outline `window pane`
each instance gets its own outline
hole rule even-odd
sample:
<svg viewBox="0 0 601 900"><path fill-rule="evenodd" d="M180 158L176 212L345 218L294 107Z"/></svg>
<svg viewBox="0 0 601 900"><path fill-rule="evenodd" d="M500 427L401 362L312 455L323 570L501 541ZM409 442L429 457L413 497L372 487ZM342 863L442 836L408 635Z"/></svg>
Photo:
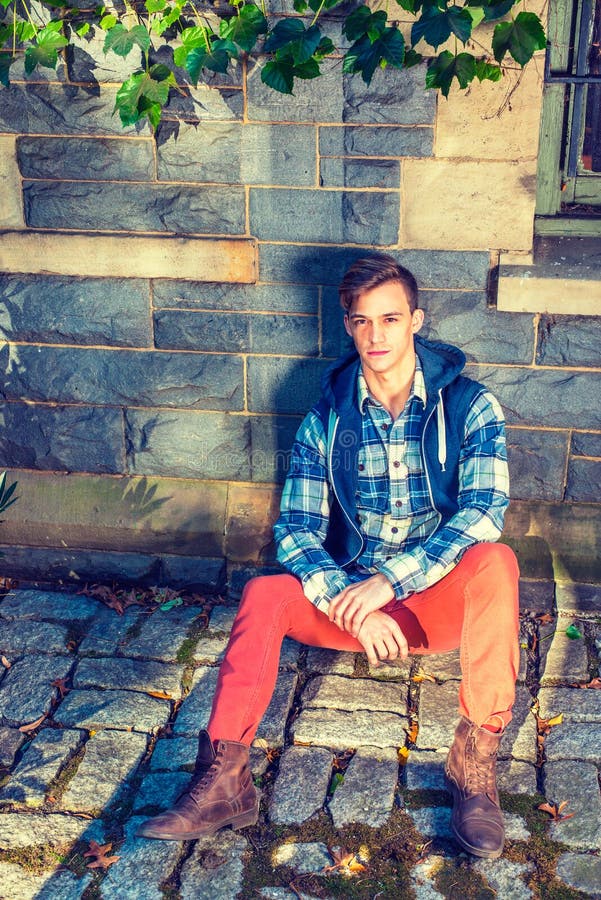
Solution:
<svg viewBox="0 0 601 900"><path fill-rule="evenodd" d="M586 116L582 156L582 165L585 170L596 172L601 172L601 84L597 83L588 86L587 91ZM601 75L601 0L597 0L595 8L595 16L589 58L589 73L593 75Z"/></svg>

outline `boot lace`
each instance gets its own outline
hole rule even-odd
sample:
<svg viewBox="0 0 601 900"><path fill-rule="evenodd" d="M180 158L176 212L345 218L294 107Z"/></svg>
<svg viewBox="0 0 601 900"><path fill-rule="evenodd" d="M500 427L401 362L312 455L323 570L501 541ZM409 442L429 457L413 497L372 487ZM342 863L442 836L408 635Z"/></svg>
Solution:
<svg viewBox="0 0 601 900"><path fill-rule="evenodd" d="M199 771L195 772L189 785L181 796L188 796L196 802L200 800L202 795L212 784L219 770L219 764L220 754L218 751L217 755L211 764Z"/></svg>
<svg viewBox="0 0 601 900"><path fill-rule="evenodd" d="M496 786L495 768L496 762L496 753L489 756L481 754L478 750L473 737L469 739L469 747L466 756L466 779L468 792L471 794L485 794L492 798L495 794Z"/></svg>

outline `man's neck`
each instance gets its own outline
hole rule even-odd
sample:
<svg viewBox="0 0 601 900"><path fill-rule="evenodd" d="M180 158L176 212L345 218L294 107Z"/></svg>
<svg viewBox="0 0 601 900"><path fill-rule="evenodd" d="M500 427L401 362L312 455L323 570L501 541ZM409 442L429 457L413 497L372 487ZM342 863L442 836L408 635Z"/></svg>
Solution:
<svg viewBox="0 0 601 900"><path fill-rule="evenodd" d="M412 359L404 361L403 365L393 371L384 373L377 373L367 370L362 370L367 386L372 397L379 401L395 420L403 410L410 394L415 374L415 354Z"/></svg>

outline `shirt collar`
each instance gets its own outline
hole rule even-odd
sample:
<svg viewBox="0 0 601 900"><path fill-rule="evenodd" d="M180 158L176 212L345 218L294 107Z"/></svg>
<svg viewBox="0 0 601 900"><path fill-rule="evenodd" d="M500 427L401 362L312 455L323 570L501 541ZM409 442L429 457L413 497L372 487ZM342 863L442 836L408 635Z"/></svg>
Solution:
<svg viewBox="0 0 601 900"><path fill-rule="evenodd" d="M411 389L408 400L415 398L421 401L424 406L426 406L427 396L422 366L418 356L416 354L416 365L413 383ZM370 395L366 380L361 368L359 368L357 380L358 392L358 401L360 412L364 414L369 403L376 405L380 405L378 401Z"/></svg>

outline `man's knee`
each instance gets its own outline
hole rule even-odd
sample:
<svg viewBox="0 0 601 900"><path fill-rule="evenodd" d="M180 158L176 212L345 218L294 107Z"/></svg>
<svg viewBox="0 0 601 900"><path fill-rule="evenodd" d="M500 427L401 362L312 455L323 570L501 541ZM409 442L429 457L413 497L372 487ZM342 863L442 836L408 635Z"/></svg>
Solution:
<svg viewBox="0 0 601 900"><path fill-rule="evenodd" d="M494 571L494 577L505 583L508 582L516 584L519 578L519 568L517 559L513 550L505 544L499 543L480 543L469 549L466 554L470 555L470 561L480 569L485 567L492 575Z"/></svg>
<svg viewBox="0 0 601 900"><path fill-rule="evenodd" d="M302 594L302 589L297 579L287 574L279 574L275 575L266 575L254 577L245 585L242 595L240 605L253 610L269 608L276 606L281 606L283 599L298 591Z"/></svg>

